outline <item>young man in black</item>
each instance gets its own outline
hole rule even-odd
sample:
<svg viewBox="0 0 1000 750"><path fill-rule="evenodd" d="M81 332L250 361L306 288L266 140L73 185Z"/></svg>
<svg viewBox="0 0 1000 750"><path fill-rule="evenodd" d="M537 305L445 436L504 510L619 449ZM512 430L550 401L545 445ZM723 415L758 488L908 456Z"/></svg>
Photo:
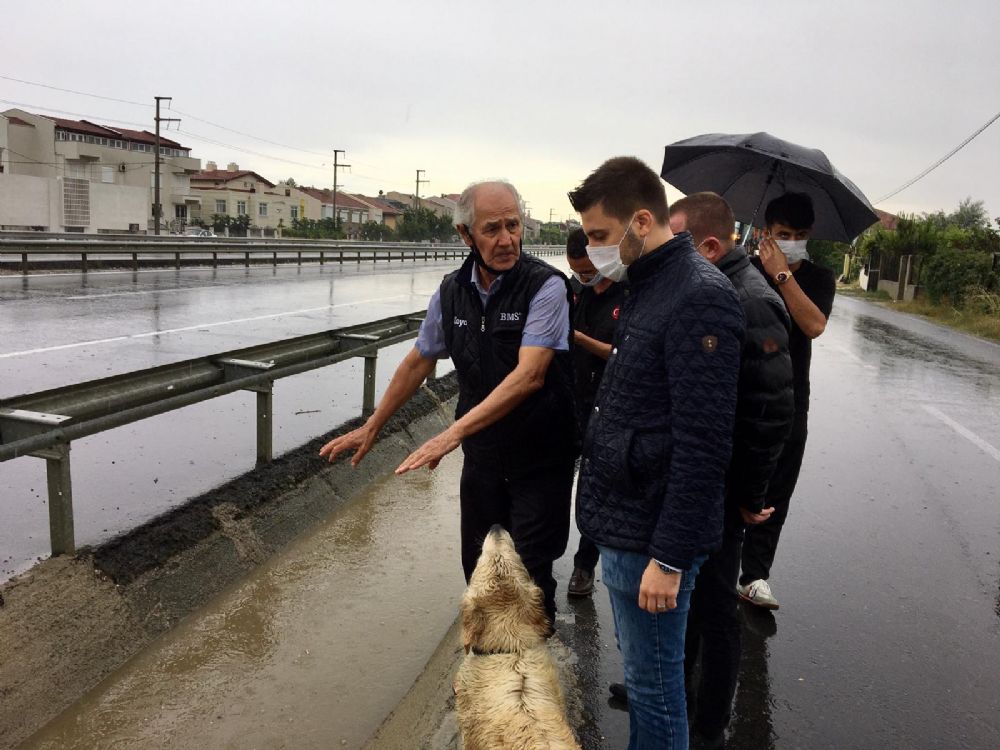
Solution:
<svg viewBox="0 0 1000 750"><path fill-rule="evenodd" d="M737 291L746 321L746 332L741 351L732 457L726 477L722 546L710 554L700 571L691 600L686 636L685 675L689 694L695 698L692 732L700 748L722 748L736 690L742 649L736 586L740 570L740 555L745 525L764 522L773 511L768 502L768 486L792 424L794 412L793 378L789 347L789 318L782 300L751 265L742 246L735 245L733 212L724 199L714 193L695 193L670 205L670 227L675 234L688 231L699 254L725 274Z"/></svg>
<svg viewBox="0 0 1000 750"><path fill-rule="evenodd" d="M611 342L623 302L627 293L626 284L605 278L597 271L587 254L587 237L581 228L570 233L567 242L567 259L574 278L574 305L572 315L577 416L581 432L585 432L605 367L612 348ZM594 587L594 573L599 557L598 546L582 535L574 560L574 568L566 594L576 597L590 596Z"/></svg>
<svg viewBox="0 0 1000 750"><path fill-rule="evenodd" d="M774 507L774 512L765 522L748 527L742 553L742 571L738 588L741 598L755 605L776 610L779 603L770 588L768 580L778 541L800 470L806 442L810 391L809 373L811 358L811 341L823 333L832 308L836 285L834 271L811 263L806 247L815 219L812 203L807 194L787 193L771 201L765 211L766 236L759 244L759 255L753 262L783 299L791 319L789 343L793 371L795 415L791 434L786 443L770 482L767 504Z"/></svg>

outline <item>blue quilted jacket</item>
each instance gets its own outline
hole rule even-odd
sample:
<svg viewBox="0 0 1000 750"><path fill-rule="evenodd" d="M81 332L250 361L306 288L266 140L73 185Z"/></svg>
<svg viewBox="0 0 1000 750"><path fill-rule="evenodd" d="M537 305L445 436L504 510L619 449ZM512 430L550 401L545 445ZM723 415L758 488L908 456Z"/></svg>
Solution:
<svg viewBox="0 0 1000 750"><path fill-rule="evenodd" d="M631 293L622 308L612 350L585 437L577 498L577 520L580 532L602 546L642 552L668 565L687 570L695 557L716 549L721 541L725 476L731 453L744 318L737 294L727 277L699 255L686 231L633 263L628 272Z"/></svg>

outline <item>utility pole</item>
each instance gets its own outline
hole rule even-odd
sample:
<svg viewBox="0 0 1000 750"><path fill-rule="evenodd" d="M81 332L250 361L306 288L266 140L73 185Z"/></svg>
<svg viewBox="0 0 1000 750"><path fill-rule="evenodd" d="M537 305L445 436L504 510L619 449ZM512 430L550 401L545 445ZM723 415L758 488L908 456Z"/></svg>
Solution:
<svg viewBox="0 0 1000 750"><path fill-rule="evenodd" d="M549 220L548 222L550 225L553 221L553 217L554 209L550 208L549 216Z"/></svg>
<svg viewBox="0 0 1000 750"><path fill-rule="evenodd" d="M153 208L154 222L154 234L159 235L162 216L162 207L160 201L160 122L180 122L179 118L160 118L160 102L164 100L171 101L173 97L158 96L154 96L156 109L155 122L154 170L154 204Z"/></svg>
<svg viewBox="0 0 1000 750"><path fill-rule="evenodd" d="M415 208L420 209L420 184L429 184L429 180L421 179L421 174L427 171L422 169L416 169L416 181L415 204Z"/></svg>
<svg viewBox="0 0 1000 750"><path fill-rule="evenodd" d="M344 167L348 168L352 165L346 164L338 164L338 155L347 153L344 150L334 149L334 170L333 193L333 211L334 227L336 231L338 225L337 200L338 168Z"/></svg>

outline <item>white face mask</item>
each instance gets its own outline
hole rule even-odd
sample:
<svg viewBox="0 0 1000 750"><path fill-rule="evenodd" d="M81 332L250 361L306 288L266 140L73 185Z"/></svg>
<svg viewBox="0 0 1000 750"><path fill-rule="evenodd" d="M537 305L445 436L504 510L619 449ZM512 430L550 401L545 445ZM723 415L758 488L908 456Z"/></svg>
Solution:
<svg viewBox="0 0 1000 750"><path fill-rule="evenodd" d="M781 249L789 264L798 262L809 259L809 255L806 249L808 240L775 240L777 245Z"/></svg>
<svg viewBox="0 0 1000 750"><path fill-rule="evenodd" d="M589 280L585 280L575 271L571 271L572 276L584 287L593 287L600 283L604 278L600 272L596 272Z"/></svg>
<svg viewBox="0 0 1000 750"><path fill-rule="evenodd" d="M619 243L605 246L596 246L587 245L587 255L601 276L615 282L622 281L627 275L627 266L622 262L620 249L622 243L627 235L636 215L632 216ZM643 243L643 249L640 254L644 251L645 237Z"/></svg>

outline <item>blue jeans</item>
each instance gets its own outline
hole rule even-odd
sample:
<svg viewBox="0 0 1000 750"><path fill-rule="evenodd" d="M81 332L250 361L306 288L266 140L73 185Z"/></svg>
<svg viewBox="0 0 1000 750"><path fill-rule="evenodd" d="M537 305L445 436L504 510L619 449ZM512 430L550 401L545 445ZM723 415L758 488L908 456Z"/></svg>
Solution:
<svg viewBox="0 0 1000 750"><path fill-rule="evenodd" d="M601 546L602 578L609 591L619 648L623 656L625 679L629 700L630 728L629 750L688 750L688 734L684 673L686 623L690 600L698 570L705 557L696 558L689 571L683 573L675 609L653 615L639 608L638 598L641 579L650 559L648 555Z"/></svg>

